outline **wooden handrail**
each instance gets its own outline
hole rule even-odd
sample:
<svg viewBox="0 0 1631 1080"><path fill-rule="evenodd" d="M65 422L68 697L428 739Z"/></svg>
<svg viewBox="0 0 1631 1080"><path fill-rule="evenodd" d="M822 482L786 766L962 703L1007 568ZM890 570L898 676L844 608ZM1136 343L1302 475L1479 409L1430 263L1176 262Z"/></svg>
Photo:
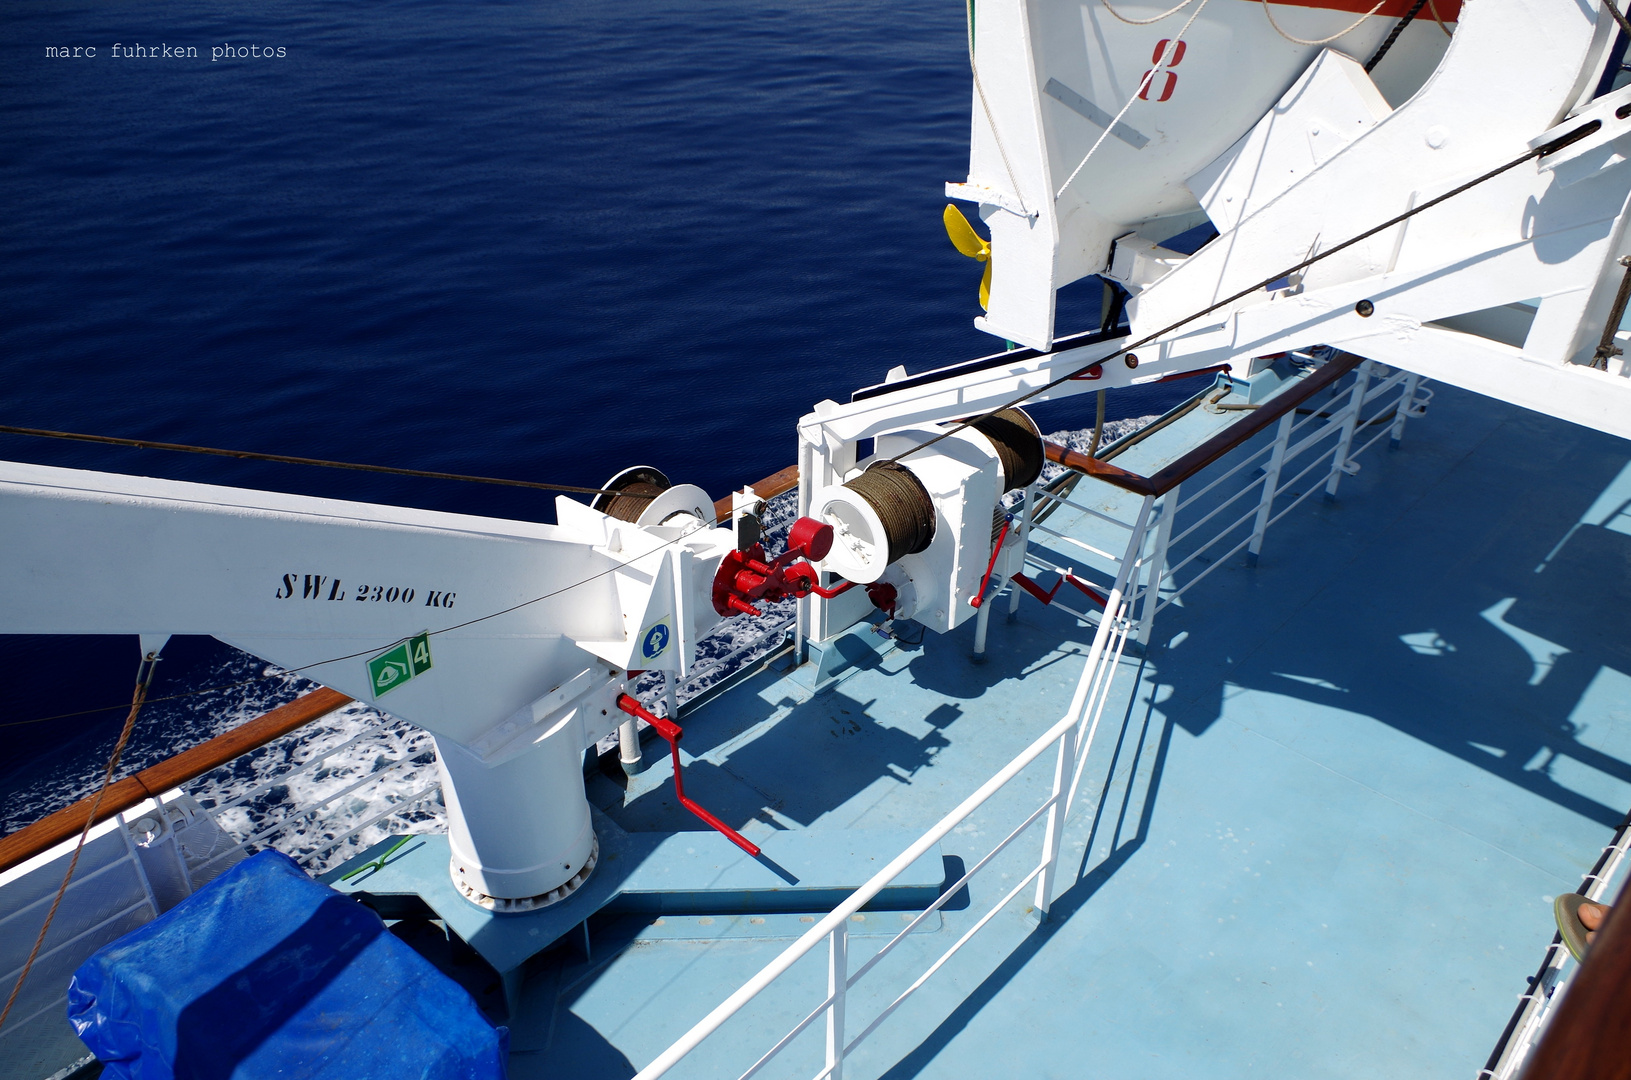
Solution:
<svg viewBox="0 0 1631 1080"><path fill-rule="evenodd" d="M1301 380L1296 386L1271 398L1261 406L1149 477L1133 473L1053 442L1044 442L1047 459L1139 495L1163 495L1257 434L1320 391L1327 388L1363 362L1363 358L1339 352L1335 357Z"/></svg>
<svg viewBox="0 0 1631 1080"><path fill-rule="evenodd" d="M1631 904L1631 896L1616 903L1551 1020L1522 1075L1533 1080L1602 1080L1631 1077L1631 991L1631 916L1619 910Z"/></svg>
<svg viewBox="0 0 1631 1080"><path fill-rule="evenodd" d="M766 500L790 490L797 486L799 479L798 465L791 465L752 485L753 490L758 497ZM715 501L716 521L728 524L732 515L732 495Z"/></svg>
<svg viewBox="0 0 1631 1080"><path fill-rule="evenodd" d="M110 784L95 819L98 823L231 761L353 701L348 696L327 688L319 688L162 762ZM0 839L0 871L7 870L82 832L96 796L88 796Z"/></svg>

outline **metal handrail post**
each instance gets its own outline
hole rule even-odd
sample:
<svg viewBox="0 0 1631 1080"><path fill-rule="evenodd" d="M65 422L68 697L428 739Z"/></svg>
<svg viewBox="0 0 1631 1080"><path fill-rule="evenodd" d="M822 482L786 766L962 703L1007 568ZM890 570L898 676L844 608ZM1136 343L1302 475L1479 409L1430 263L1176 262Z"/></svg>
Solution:
<svg viewBox="0 0 1631 1080"><path fill-rule="evenodd" d="M1052 799L1043 840L1042 870L1037 883L1034 905L1040 921L1047 921L1066 820L1066 790L1073 777L1077 726L1073 724L1061 734L1052 790Z"/></svg>
<svg viewBox="0 0 1631 1080"><path fill-rule="evenodd" d="M1295 419L1295 412L1288 412L1280 418L1274 445L1269 462L1266 467L1261 497L1246 558L1247 566L1253 566L1257 564L1275 500L1279 492L1279 481Z"/></svg>
<svg viewBox="0 0 1631 1080"><path fill-rule="evenodd" d="M1418 374L1412 373L1406 377L1397 405L1389 442L1390 448L1396 448L1400 446L1405 425L1410 410L1414 405L1415 397L1421 378Z"/></svg>
<svg viewBox="0 0 1631 1080"><path fill-rule="evenodd" d="M985 657L991 605L988 601L981 604L976 617L975 636L971 660L976 663L984 663Z"/></svg>
<svg viewBox="0 0 1631 1080"><path fill-rule="evenodd" d="M1015 541L1015 550L1010 556L1009 568L1018 567L1023 568L1028 549L1029 536L1036 505L1036 497L1038 490L1038 483L1034 482L1025 489L1022 502L1017 539ZM1009 593L1008 621L1013 621L1017 616L1021 590L1015 586L1010 572L1008 576L1007 586Z"/></svg>
<svg viewBox="0 0 1631 1080"><path fill-rule="evenodd" d="M1363 406L1372 368L1374 363L1367 359L1356 368L1355 381L1347 411L1332 461L1332 467L1325 486L1325 501L1334 501L1341 476L1351 471L1356 471L1348 460L1348 455Z"/></svg>
<svg viewBox="0 0 1631 1080"><path fill-rule="evenodd" d="M828 990L831 1001L827 1011L826 1026L826 1065L825 1076L830 1080L842 1080L843 1062L845 1047L845 998L848 982L847 957L847 922L840 922L829 934L829 963Z"/></svg>
<svg viewBox="0 0 1631 1080"><path fill-rule="evenodd" d="M1136 639L1141 646L1148 646L1161 586L1166 570L1166 560L1173 526L1181 500L1181 484L1174 486L1163 496L1159 522L1157 526L1155 544L1145 575L1145 585L1140 609L1140 622Z"/></svg>

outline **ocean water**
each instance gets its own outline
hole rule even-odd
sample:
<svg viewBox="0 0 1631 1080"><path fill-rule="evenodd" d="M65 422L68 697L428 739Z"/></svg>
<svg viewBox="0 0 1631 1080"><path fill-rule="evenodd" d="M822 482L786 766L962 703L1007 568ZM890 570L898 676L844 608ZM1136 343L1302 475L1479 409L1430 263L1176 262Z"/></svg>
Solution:
<svg viewBox="0 0 1631 1080"><path fill-rule="evenodd" d="M980 267L954 252L940 225L944 181L965 178L970 91L961 2L630 2L321 4L313 0L83 4L3 0L0 34L0 423L592 486L630 464L647 463L720 494L792 463L794 420L822 398L843 398L899 363L915 371L993 352L1000 344L972 329ZM138 653L131 639L0 637L0 833L91 789L118 732ZM550 521L553 500L541 493L0 436L5 459ZM299 684L208 638L175 638L167 648L153 697L141 718L124 766L138 769L294 695ZM1061 293L1060 333L1097 325L1098 287L1090 281ZM1160 412L1192 387L1111 394L1112 419ZM1090 423L1090 398L1038 408L1044 431Z"/></svg>

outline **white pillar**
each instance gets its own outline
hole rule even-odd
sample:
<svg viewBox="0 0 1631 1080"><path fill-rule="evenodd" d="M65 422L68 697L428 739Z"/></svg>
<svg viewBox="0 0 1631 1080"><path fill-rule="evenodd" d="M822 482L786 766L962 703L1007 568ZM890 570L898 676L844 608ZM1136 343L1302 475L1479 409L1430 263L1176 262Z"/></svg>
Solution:
<svg viewBox="0 0 1631 1080"><path fill-rule="evenodd" d="M1078 715L1076 724L1066 729L1060 738L1052 790L1053 802L1049 809L1043 841L1042 864L1043 868L1037 882L1034 904L1040 920L1045 922L1050 910L1066 819L1068 788L1071 782L1075 761L1076 734L1082 718ZM1082 702L1084 711L1093 705L1090 697ZM1107 608L1106 621L1112 617Z"/></svg>
<svg viewBox="0 0 1631 1080"><path fill-rule="evenodd" d="M637 718L631 718L618 726L620 763L626 774L631 776L642 772L645 766L640 741Z"/></svg>
<svg viewBox="0 0 1631 1080"><path fill-rule="evenodd" d="M984 663L988 629L990 618L991 601L995 600L998 590L992 590L990 595L984 598L981 606L978 610L976 618L975 636L972 659L976 663Z"/></svg>
<svg viewBox="0 0 1631 1080"><path fill-rule="evenodd" d="M1036 500L1039 484L1034 482L1026 488L1017 522L1018 534L1013 551L1010 555L1007 574L1009 594L1008 621L1016 619L1020 600L1020 586L1012 580L1014 574L1023 572L1028 543L1032 517L1035 511Z"/></svg>
<svg viewBox="0 0 1631 1080"><path fill-rule="evenodd" d="M829 1080L842 1080L845 1039L845 1002L848 978L847 965L847 923L841 923L829 934L829 994L833 999L827 1010L826 1041L826 1074Z"/></svg>
<svg viewBox="0 0 1631 1080"><path fill-rule="evenodd" d="M1165 572L1169 544L1175 519L1181 500L1181 485L1175 485L1162 497L1161 514L1157 527L1154 549L1144 575L1144 589L1140 609L1140 620L1136 641L1142 646L1148 646L1161 585Z"/></svg>
<svg viewBox="0 0 1631 1080"><path fill-rule="evenodd" d="M438 736L435 740L452 850L450 869L456 887L479 903L483 895L503 901L542 896L572 881L590 863L595 844L582 773L581 748L576 745L577 725L568 724L521 754L491 767L464 747Z"/></svg>
<svg viewBox="0 0 1631 1080"><path fill-rule="evenodd" d="M1415 396L1421 380L1420 376L1411 372L1406 378L1395 411L1395 416L1390 434L1390 448L1396 448L1400 445L1407 418L1415 403Z"/></svg>
<svg viewBox="0 0 1631 1080"><path fill-rule="evenodd" d="M1333 456L1332 467L1325 488L1325 499L1330 502L1335 499L1340 479L1348 470L1348 453L1351 448L1355 431L1364 408L1373 362L1367 359L1360 364L1356 370L1355 381L1347 411Z"/></svg>
<svg viewBox="0 0 1631 1080"><path fill-rule="evenodd" d="M1296 416L1295 410L1289 410L1280 418L1276 437L1268 464L1265 468L1264 485L1254 522L1253 530L1246 557L1248 566L1255 566L1260 555L1264 537L1272 515L1273 506L1279 490L1279 482Z"/></svg>

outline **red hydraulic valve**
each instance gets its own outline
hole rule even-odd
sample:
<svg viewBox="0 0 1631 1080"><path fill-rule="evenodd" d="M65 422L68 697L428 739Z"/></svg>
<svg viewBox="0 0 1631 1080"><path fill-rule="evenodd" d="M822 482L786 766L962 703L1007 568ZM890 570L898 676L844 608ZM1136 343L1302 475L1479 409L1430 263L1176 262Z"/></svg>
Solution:
<svg viewBox="0 0 1631 1080"><path fill-rule="evenodd" d="M759 542L746 549L730 551L722 561L712 586L712 600L716 612L723 616L739 613L762 615L762 610L754 606L754 601L777 602L789 596L802 598L812 593L829 599L848 590L855 583L849 582L830 588L820 587L818 574L810 562L823 559L831 549L834 537L833 526L802 516L790 528L785 552L769 562Z"/></svg>
<svg viewBox="0 0 1631 1080"><path fill-rule="evenodd" d="M761 849L687 796L684 792L678 742L684 733L679 726L666 718L659 717L640 705L636 699L627 694L620 694L616 703L619 709L650 724L671 746L674 786L679 803L752 856L758 857Z"/></svg>

